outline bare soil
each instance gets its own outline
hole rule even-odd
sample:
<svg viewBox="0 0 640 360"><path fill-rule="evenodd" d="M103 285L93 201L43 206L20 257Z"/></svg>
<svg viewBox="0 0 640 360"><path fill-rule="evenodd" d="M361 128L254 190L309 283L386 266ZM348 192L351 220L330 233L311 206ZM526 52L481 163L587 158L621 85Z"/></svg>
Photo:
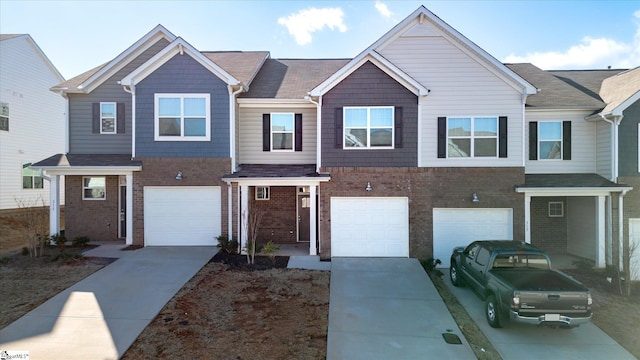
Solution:
<svg viewBox="0 0 640 360"><path fill-rule="evenodd" d="M256 257L256 265L247 265L244 256L216 256L213 261L202 268L167 304L124 355L122 359L194 358L235 359L326 359L330 272L278 268L286 265L287 257Z"/></svg>
<svg viewBox="0 0 640 360"><path fill-rule="evenodd" d="M0 289L2 289L2 299L0 303L0 328L3 328L55 295L110 263L116 259L85 257L78 257L81 252L88 248L66 248L62 257L60 250L54 247L44 247L43 256L36 258L18 253L0 258Z"/></svg>

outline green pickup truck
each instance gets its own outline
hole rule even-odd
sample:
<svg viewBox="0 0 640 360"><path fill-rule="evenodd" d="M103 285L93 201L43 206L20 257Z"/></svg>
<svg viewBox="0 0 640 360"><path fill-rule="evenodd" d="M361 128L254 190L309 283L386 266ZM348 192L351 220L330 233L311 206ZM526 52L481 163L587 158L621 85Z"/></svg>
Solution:
<svg viewBox="0 0 640 360"><path fill-rule="evenodd" d="M576 280L558 271L552 270L548 255L543 251L525 243L514 241L476 241L466 247L458 247L453 250L450 266L450 280L455 287L468 283L485 301L485 312L488 323L493 327L501 327L507 319L521 323L540 325L558 325L571 328L590 321L591 317L592 298L589 290Z"/></svg>

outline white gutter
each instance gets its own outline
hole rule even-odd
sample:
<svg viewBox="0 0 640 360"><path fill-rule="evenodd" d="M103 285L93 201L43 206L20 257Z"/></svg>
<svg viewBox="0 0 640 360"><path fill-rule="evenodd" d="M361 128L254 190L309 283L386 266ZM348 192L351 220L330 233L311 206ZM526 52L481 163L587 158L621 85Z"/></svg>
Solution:
<svg viewBox="0 0 640 360"><path fill-rule="evenodd" d="M316 137L316 172L320 172L321 156L321 108L322 96L318 96L318 102L313 100L309 94L303 98L311 103L316 105L316 132L317 130Z"/></svg>
<svg viewBox="0 0 640 360"><path fill-rule="evenodd" d="M526 104L527 93L526 92L526 88L524 88L522 94L521 98L522 104L522 129L521 131L523 140L525 139L525 133L527 125L525 112ZM526 157L525 155L527 147L526 142L522 140L522 147L521 151L522 155L522 162L521 162L523 169L526 165ZM526 169L525 172L526 174Z"/></svg>
<svg viewBox="0 0 640 360"><path fill-rule="evenodd" d="M596 114L605 122L611 124L612 128L611 135L611 154L612 158L611 175L610 181L617 182L619 171L619 154L618 150L619 126L623 116L619 115L614 117L614 120L609 120L601 113Z"/></svg>
<svg viewBox="0 0 640 360"><path fill-rule="evenodd" d="M136 130L136 104L135 89L135 85L131 84L132 85L124 85L123 88L124 91L132 95L132 136L131 143L132 149L131 154L132 158L135 158L136 152L135 142Z"/></svg>
<svg viewBox="0 0 640 360"><path fill-rule="evenodd" d="M236 171L236 166L235 141L236 105L235 99L237 95L245 90L243 85L240 84L240 86L238 90L234 92L232 85L228 85L228 90L230 95L229 99L230 113L230 147L231 167L232 173ZM229 205L229 210L231 210L231 205Z"/></svg>

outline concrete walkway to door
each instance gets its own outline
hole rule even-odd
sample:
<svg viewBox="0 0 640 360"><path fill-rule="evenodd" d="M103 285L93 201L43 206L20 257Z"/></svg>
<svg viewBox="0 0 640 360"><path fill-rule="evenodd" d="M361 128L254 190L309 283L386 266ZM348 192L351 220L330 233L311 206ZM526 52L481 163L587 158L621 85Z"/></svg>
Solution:
<svg viewBox="0 0 640 360"><path fill-rule="evenodd" d="M58 294L0 331L0 350L29 351L30 359L116 359L122 356L138 336L182 286L198 272L215 254L217 247L147 247L134 251L118 252L124 255L119 259Z"/></svg>
<svg viewBox="0 0 640 360"><path fill-rule="evenodd" d="M476 359L475 355L460 331L437 291L417 259L407 258L332 258L331 270L327 359L418 359L435 357L446 359ZM447 344L443 337L443 333L452 333L460 338L463 344Z"/></svg>

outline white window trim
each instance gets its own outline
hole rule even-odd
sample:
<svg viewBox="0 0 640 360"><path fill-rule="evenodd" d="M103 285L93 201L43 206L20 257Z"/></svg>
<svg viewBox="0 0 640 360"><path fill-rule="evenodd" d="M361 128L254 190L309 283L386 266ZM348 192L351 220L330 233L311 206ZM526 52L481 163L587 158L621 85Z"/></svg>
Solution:
<svg viewBox="0 0 640 360"><path fill-rule="evenodd" d="M117 134L117 103L115 102L100 102L100 115L99 113L100 119L100 134ZM107 132L103 130L104 126L103 125L103 121L104 119L108 119L110 117L103 117L102 114L102 106L105 105L113 105L114 113L114 118L113 116L114 122L113 131L111 132Z"/></svg>
<svg viewBox="0 0 640 360"><path fill-rule="evenodd" d="M347 107L343 107L343 135L342 141L344 150L374 150L395 149L395 106L349 106ZM363 147L347 147L345 139L346 135L347 128L346 123L346 109L367 109L367 124L366 128L367 132L367 146ZM392 122L391 127L391 146L371 146L371 129L385 129L388 127L371 127L370 120L370 109L391 109Z"/></svg>
<svg viewBox="0 0 640 360"><path fill-rule="evenodd" d="M446 158L456 161L459 160L474 159L497 159L499 156L499 133L500 131L499 116L486 115L488 116L453 116L447 117L446 130ZM496 122L496 136L474 136L475 128L474 118L495 118ZM471 121L471 126L470 131L471 135L467 136L449 136L449 119L456 119L469 118ZM453 157L449 155L449 139L470 139L470 156L466 157ZM495 156L475 156L475 139L495 139L496 141Z"/></svg>
<svg viewBox="0 0 640 360"><path fill-rule="evenodd" d="M544 121L538 121L537 148L537 159L541 161L562 161L564 157L564 132L563 134L564 129L562 120L548 120ZM560 141L560 159L549 159L541 157L541 144L540 146L541 141ZM560 139L552 140L542 140L540 134L541 136L541 123L560 123Z"/></svg>
<svg viewBox="0 0 640 360"><path fill-rule="evenodd" d="M83 200L92 201L101 201L106 200L106 193L107 185L106 180L107 180L105 176L83 176L82 179L82 198ZM85 190L88 189L93 189L96 187L85 187L85 179L90 178L99 178L101 177L105 179L104 194L105 195L101 198L89 198L85 197Z"/></svg>
<svg viewBox="0 0 640 360"><path fill-rule="evenodd" d="M154 141L210 141L211 135L211 118L210 93L156 93L154 96ZM181 113L180 117L181 121L181 136L160 136L159 131L159 98L179 98L181 101ZM205 117L205 136L184 136L184 98L204 98L206 110Z"/></svg>
<svg viewBox="0 0 640 360"><path fill-rule="evenodd" d="M270 140L271 152L295 152L295 113L279 112L270 113ZM273 128L273 115L291 115L292 125L292 131L279 131L275 133L292 134L292 149L274 149L273 136L274 133Z"/></svg>
<svg viewBox="0 0 640 360"><path fill-rule="evenodd" d="M266 186L256 186L255 191L255 200L260 201L270 200L270 187ZM266 197L259 197L258 194L258 190L259 188L263 189L263 196L266 192Z"/></svg>
<svg viewBox="0 0 640 360"><path fill-rule="evenodd" d="M549 201L548 204L548 217L558 217L556 218L564 217L564 203L560 201ZM559 204L560 206L560 214L552 214L551 209L552 205L556 205Z"/></svg>

